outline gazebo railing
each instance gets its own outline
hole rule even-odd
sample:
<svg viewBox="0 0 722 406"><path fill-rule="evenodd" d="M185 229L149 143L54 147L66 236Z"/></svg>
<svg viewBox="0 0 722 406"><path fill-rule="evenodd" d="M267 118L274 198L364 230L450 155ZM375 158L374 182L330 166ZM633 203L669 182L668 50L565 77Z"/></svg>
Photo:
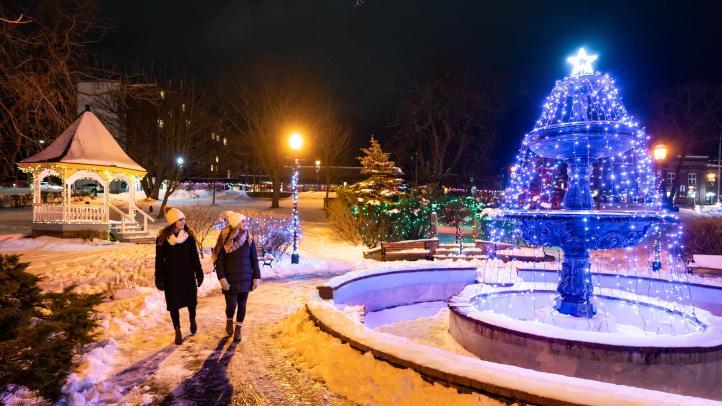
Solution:
<svg viewBox="0 0 722 406"><path fill-rule="evenodd" d="M105 206L79 205L59 205L35 204L33 212L33 221L44 223L74 223L81 224L85 223L96 224L102 224L107 222L105 210Z"/></svg>

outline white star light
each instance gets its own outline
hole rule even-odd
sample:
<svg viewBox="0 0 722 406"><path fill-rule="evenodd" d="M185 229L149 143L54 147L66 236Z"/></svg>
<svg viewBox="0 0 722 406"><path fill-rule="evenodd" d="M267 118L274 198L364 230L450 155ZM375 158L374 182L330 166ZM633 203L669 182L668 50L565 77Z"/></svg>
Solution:
<svg viewBox="0 0 722 406"><path fill-rule="evenodd" d="M592 74L595 72L590 64L597 59L598 55L589 55L585 52L584 48L580 48L576 56L571 56L567 58L567 62L573 64L572 75L581 75Z"/></svg>

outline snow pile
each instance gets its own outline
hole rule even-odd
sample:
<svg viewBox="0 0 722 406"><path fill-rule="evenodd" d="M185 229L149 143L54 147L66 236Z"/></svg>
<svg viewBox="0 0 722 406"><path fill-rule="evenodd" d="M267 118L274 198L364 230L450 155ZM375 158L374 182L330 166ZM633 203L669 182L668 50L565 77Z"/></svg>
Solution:
<svg viewBox="0 0 722 406"><path fill-rule="evenodd" d="M328 388L360 404L387 404L415 406L422 404L487 405L504 404L479 394L460 394L454 389L426 382L421 376L412 370L396 368L387 363L376 360L371 352L363 354L329 335L320 331L309 318L304 308L292 314L280 326L284 334L279 335L281 341L299 363L305 366L316 379L323 381Z"/></svg>
<svg viewBox="0 0 722 406"><path fill-rule="evenodd" d="M106 380L112 371L118 344L112 339L108 339L91 347L94 347L83 354L80 367L74 372L70 374L62 390L67 396L68 405L76 406L115 403L122 398L123 388Z"/></svg>
<svg viewBox="0 0 722 406"><path fill-rule="evenodd" d="M31 238L23 238L19 239L6 239L0 242L0 252L7 253L17 251L33 250L45 244L43 240L39 238L35 239Z"/></svg>
<svg viewBox="0 0 722 406"><path fill-rule="evenodd" d="M351 320L328 303L318 302L308 304L314 315L332 329L354 341L387 354L397 359L409 361L429 371L442 371L452 375L499 387L511 389L520 394L525 393L569 403L583 402L590 405L626 404L672 405L685 404L720 404L710 400L541 372L508 365L498 364L456 354L439 349L415 343L407 339L373 331L361 324ZM398 369L383 361L376 360L370 352L363 354L320 330L302 308L282 323L284 334L279 338L317 378L323 379L331 390L341 393L350 399L365 404L497 404L496 400L475 394L458 394L455 390L424 381L419 374L409 369Z"/></svg>

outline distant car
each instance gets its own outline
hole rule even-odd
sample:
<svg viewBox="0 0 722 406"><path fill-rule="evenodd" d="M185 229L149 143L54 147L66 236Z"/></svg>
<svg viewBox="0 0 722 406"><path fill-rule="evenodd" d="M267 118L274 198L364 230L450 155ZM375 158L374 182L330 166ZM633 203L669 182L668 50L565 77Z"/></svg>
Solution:
<svg viewBox="0 0 722 406"><path fill-rule="evenodd" d="M103 193L104 189L101 185L97 184L86 184L82 186L82 191L85 193L90 194L94 194Z"/></svg>
<svg viewBox="0 0 722 406"><path fill-rule="evenodd" d="M62 186L53 184L48 183L50 182L43 182L45 181L41 182L40 187L41 191L51 191L53 192L58 191L62 191Z"/></svg>

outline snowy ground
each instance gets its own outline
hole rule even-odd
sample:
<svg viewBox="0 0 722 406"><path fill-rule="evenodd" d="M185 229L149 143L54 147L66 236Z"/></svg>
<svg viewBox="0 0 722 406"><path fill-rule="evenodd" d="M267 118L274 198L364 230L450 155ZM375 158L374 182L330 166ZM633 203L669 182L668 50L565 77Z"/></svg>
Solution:
<svg viewBox="0 0 722 406"><path fill-rule="evenodd" d="M0 254L18 253L31 264L29 271L44 277L42 287L53 291L75 283L82 292L102 292L110 299L98 308L102 326L101 340L86 350L80 367L70 378L65 388L68 404L240 404L269 405L300 404L385 404L390 402L408 404L389 397L360 396L359 394L395 390L382 381L405 385L427 398L446 399L451 404L481 404L489 402L487 398L460 395L454 390L429 384L409 370L399 370L349 348L328 337L304 341L309 337L290 330L310 328L299 319L286 319L308 301L317 299L316 286L329 278L352 270L387 266L363 259L363 248L351 246L333 237L322 208L323 193L307 192L301 194L299 209L304 235L300 243L301 265L291 265L287 256L262 269L264 284L250 296L243 342L237 345L228 342L224 333L223 297L207 256L202 261L206 277L200 292L198 312L199 332L190 337L184 310L181 320L186 337L183 346L173 346L173 332L162 293L153 288L154 246L51 238L16 238L28 231L32 215L29 209L0 209ZM435 346L463 356L470 355L448 335L448 311L444 305L425 304L401 316L392 310L370 315L368 322L379 331L403 336L419 343ZM268 209L270 200L248 198L243 192L230 191L216 194L217 212L235 208L250 208L290 213L291 199L282 200L280 209ZM348 374L335 374L333 357L355 362L357 367L376 370L378 381L358 381ZM181 208L196 204L210 204L210 193L179 191L169 203ZM320 341L336 349L337 353L326 351L315 355L329 358L310 360L308 351L302 356L301 345ZM139 206L146 210L151 203L156 214L158 203L141 199ZM162 220L153 226L157 229L166 224ZM113 198L121 205L123 196Z"/></svg>

